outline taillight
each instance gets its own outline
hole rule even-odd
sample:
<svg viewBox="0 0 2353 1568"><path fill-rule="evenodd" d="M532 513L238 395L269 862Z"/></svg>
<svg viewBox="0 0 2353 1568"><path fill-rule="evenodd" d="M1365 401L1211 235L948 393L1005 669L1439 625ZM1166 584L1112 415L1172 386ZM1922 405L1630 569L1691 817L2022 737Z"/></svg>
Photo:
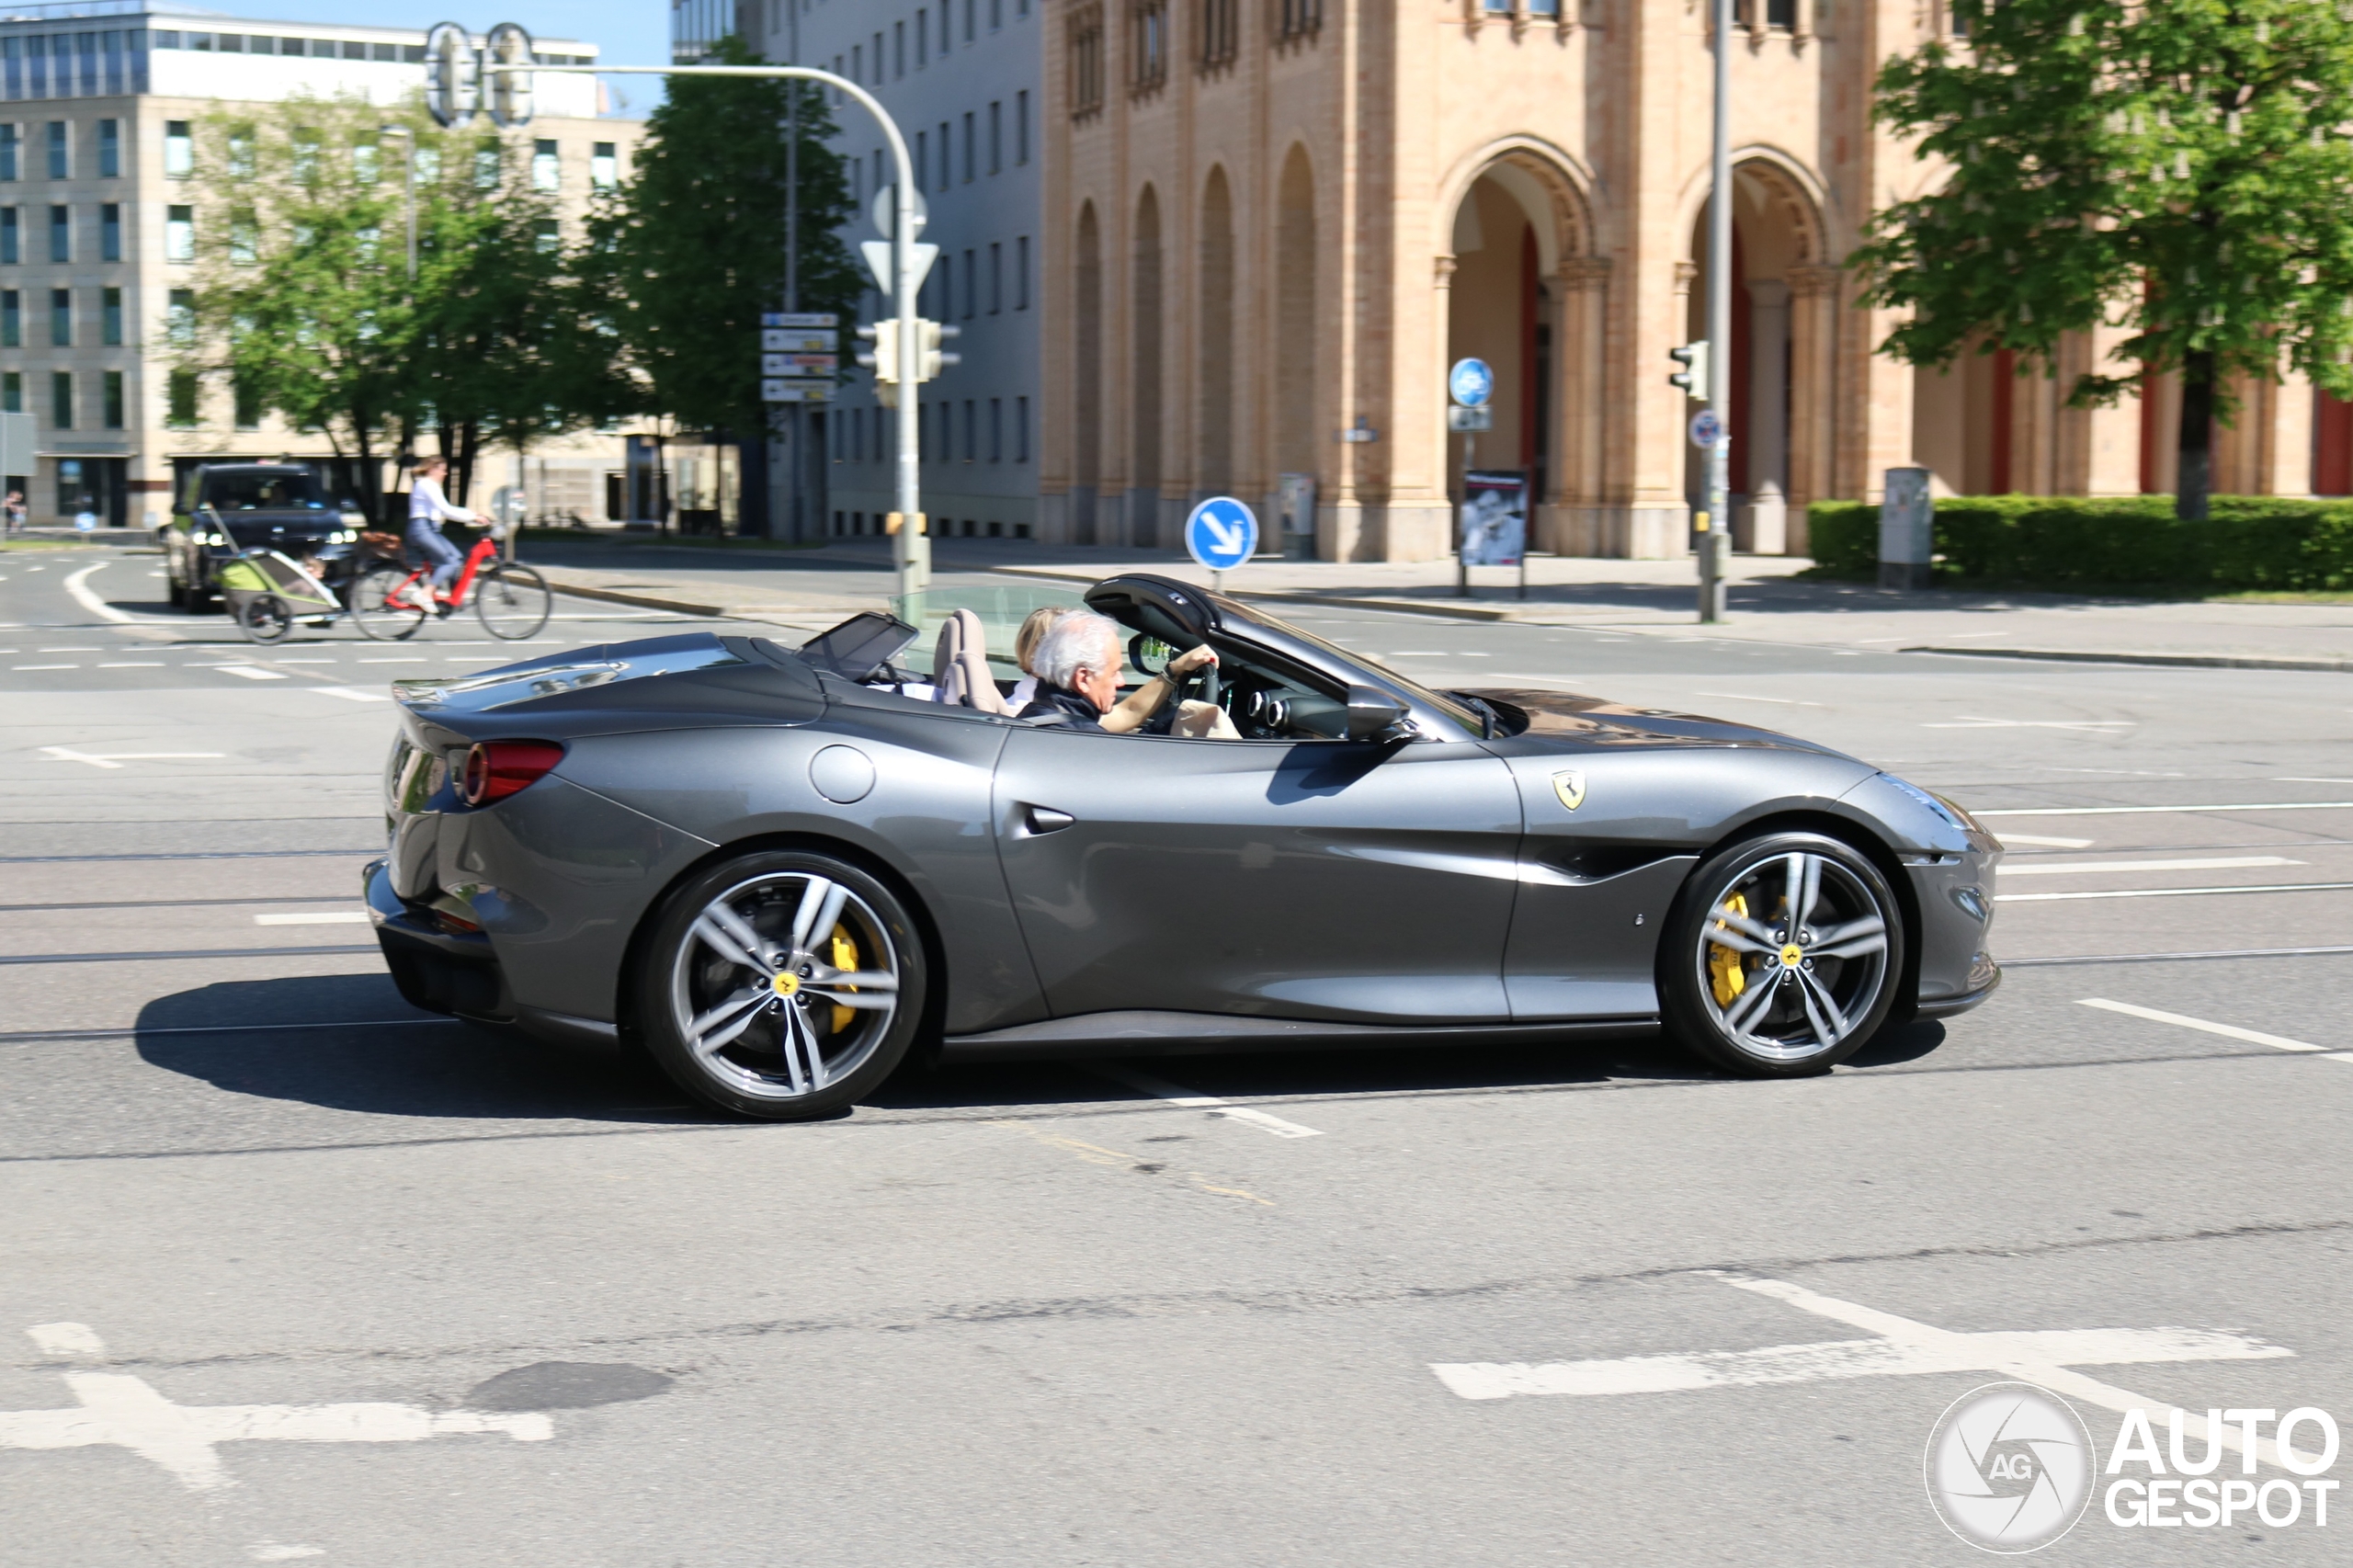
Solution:
<svg viewBox="0 0 2353 1568"><path fill-rule="evenodd" d="M519 792L552 769L564 756L562 745L540 741L498 741L476 744L466 756L459 792L469 807L481 807Z"/></svg>

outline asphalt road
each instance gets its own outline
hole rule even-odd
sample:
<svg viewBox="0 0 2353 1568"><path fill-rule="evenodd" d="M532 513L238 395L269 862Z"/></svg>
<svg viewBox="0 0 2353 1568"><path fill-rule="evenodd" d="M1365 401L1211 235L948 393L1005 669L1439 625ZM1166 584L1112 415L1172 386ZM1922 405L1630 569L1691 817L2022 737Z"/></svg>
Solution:
<svg viewBox="0 0 2353 1568"><path fill-rule="evenodd" d="M1311 627L1444 686L1548 684L1769 723L1837 744L1979 808L2012 844L1995 934L2008 982L1980 1012L1906 1030L1827 1078L1771 1085L1720 1080L1659 1046L1247 1057L1103 1068L1060 1064L955 1069L900 1082L843 1120L783 1128L716 1122L645 1077L409 1012L357 918L395 675L483 667L511 653L460 619L389 650L337 630L257 655L222 621L165 611L156 558L92 550L0 553L0 1564L691 1564L1957 1563L1979 1560L1929 1509L1922 1450L1946 1405L2019 1365L2019 1343L1938 1336L2112 1330L2150 1358L2067 1365L2094 1387L2192 1409L2317 1407L2353 1422L2353 1202L2345 1130L2352 1104L2353 683L2336 676L2067 665L1766 646L1679 632L1590 632L1330 611ZM2342 1562L2353 1501L2315 1527L2309 1494L2295 1523L2124 1529L2092 1506L2051 1562ZM677 623L568 599L534 653ZM1961 1369L1869 1371L1884 1345L1773 1358L1716 1354L1891 1338ZM2102 1463L2121 1418L2077 1396Z"/></svg>

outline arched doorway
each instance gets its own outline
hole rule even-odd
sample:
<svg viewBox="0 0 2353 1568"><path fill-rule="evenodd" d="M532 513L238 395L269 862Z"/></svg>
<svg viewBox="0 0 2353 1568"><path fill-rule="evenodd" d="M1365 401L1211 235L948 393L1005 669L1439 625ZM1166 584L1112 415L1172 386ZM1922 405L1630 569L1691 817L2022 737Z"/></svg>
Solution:
<svg viewBox="0 0 2353 1568"><path fill-rule="evenodd" d="M1074 449L1071 502L1072 542L1083 544L1096 543L1097 506L1102 463L1102 267L1100 226L1092 202L1082 207L1078 225L1074 282Z"/></svg>
<svg viewBox="0 0 2353 1568"><path fill-rule="evenodd" d="M1835 345L1837 269L1823 265L1824 242L1817 204L1795 174L1772 159L1751 158L1734 167L1731 343L1713 351L1712 374L1725 380L1732 445L1727 466L1734 549L1766 555L1802 551L1805 547L1804 507L1825 494L1831 459L1830 378ZM1694 223L1686 321L1687 341L1706 337L1707 215L1703 206ZM1705 475L1696 448L1687 456L1687 484L1695 510L1704 507Z"/></svg>
<svg viewBox="0 0 2353 1568"><path fill-rule="evenodd" d="M1131 391L1132 430L1128 500L1125 511L1125 542L1138 548L1156 548L1163 465L1163 258L1159 201L1154 188L1147 185L1138 204L1132 267Z"/></svg>
<svg viewBox="0 0 2353 1568"><path fill-rule="evenodd" d="M1456 203L1441 272L1445 287L1446 363L1471 357L1484 360L1495 373L1489 429L1473 434L1449 433L1445 467L1449 494L1461 497L1465 467L1522 474L1531 548L1590 554L1608 549L1596 526L1602 492L1599 381L1606 264L1585 256L1586 230L1581 200L1562 172L1532 153L1510 153L1484 165Z"/></svg>
<svg viewBox="0 0 2353 1568"><path fill-rule="evenodd" d="M1294 145L1285 162L1279 188L1276 258L1276 323L1274 457L1278 472L1316 473L1320 453L1316 441L1317 345L1316 219L1313 176L1304 149Z"/></svg>

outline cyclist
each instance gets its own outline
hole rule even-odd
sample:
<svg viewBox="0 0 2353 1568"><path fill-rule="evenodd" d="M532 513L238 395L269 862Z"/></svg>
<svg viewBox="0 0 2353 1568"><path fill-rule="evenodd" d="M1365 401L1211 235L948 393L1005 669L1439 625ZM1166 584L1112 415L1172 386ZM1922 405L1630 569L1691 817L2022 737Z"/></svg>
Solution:
<svg viewBox="0 0 2353 1568"><path fill-rule="evenodd" d="M427 457L417 463L410 494L410 511L405 541L432 563L432 608L439 617L448 617L453 609L446 592L463 564L463 554L441 533L440 525L444 520L480 525L488 519L446 500L440 483L448 465L442 457Z"/></svg>

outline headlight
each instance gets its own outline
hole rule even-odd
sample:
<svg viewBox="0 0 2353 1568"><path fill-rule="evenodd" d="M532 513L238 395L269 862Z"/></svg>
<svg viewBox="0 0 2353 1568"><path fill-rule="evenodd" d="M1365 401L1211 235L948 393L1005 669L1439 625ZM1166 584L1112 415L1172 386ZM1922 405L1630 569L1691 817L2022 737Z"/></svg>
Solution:
<svg viewBox="0 0 2353 1568"><path fill-rule="evenodd" d="M1953 827L1966 831L1975 825L1962 810L1939 797L1893 775L1882 773L1881 778Z"/></svg>
<svg viewBox="0 0 2353 1568"><path fill-rule="evenodd" d="M205 546L216 548L224 547L228 542L224 536L217 533L198 535L198 542Z"/></svg>

